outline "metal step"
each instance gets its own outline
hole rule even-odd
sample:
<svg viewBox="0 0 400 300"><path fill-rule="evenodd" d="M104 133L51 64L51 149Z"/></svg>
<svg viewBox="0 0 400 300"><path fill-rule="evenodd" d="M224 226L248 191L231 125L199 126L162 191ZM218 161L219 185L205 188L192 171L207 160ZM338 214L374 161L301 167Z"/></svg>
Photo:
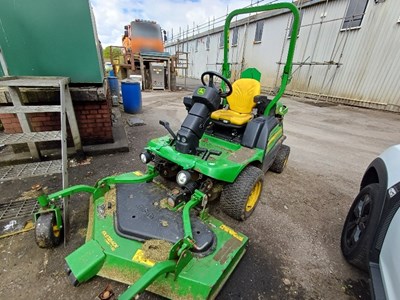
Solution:
<svg viewBox="0 0 400 300"><path fill-rule="evenodd" d="M60 173L62 172L62 160L53 160L51 161L47 161L25 164L21 164L17 165L0 167L0 182L29 177L39 176Z"/></svg>
<svg viewBox="0 0 400 300"><path fill-rule="evenodd" d="M27 76L23 77L15 77L9 76L11 77L4 77L0 79L0 87L55 87L60 88L60 82L63 84L69 84L69 78L65 77L31 77Z"/></svg>
<svg viewBox="0 0 400 300"><path fill-rule="evenodd" d="M10 134L0 133L0 144L8 145L32 142L37 142L54 141L61 140L61 131L45 131L41 132L36 132L24 133Z"/></svg>
<svg viewBox="0 0 400 300"><path fill-rule="evenodd" d="M50 105L44 106L46 105L35 106L28 105L24 106L1 106L0 109L0 113L2 114L17 113L33 113L52 112L56 112L60 113L61 109L61 105Z"/></svg>
<svg viewBox="0 0 400 300"><path fill-rule="evenodd" d="M7 237L19 233L28 231L34 228L34 225L32 221L32 216L34 212L38 211L39 207L38 201L34 198L27 198L21 197L21 199L14 200L4 203L0 203L0 238Z"/></svg>
<svg viewBox="0 0 400 300"><path fill-rule="evenodd" d="M30 217L38 210L39 206L36 198L28 198L30 199L15 200L5 203L1 203L0 206L0 221L11 219L15 219L21 217L29 216Z"/></svg>

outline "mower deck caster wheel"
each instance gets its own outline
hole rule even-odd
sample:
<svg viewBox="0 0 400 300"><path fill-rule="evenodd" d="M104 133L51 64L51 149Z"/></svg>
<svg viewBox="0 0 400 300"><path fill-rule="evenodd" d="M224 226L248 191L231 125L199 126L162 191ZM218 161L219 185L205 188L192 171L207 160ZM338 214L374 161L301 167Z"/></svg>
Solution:
<svg viewBox="0 0 400 300"><path fill-rule="evenodd" d="M288 159L290 152L290 147L286 145L281 145L281 146L273 163L270 168L270 170L274 172L279 174L282 173L286 166L288 161Z"/></svg>
<svg viewBox="0 0 400 300"><path fill-rule="evenodd" d="M72 272L71 271L68 275L68 279L73 286L75 287L79 286L79 282L76 278Z"/></svg>
<svg viewBox="0 0 400 300"><path fill-rule="evenodd" d="M64 268L65 270L66 275L69 276L72 272L68 265L66 264Z"/></svg>
<svg viewBox="0 0 400 300"><path fill-rule="evenodd" d="M47 213L39 216L36 222L35 229L35 238L37 245L41 248L51 248L55 247L59 245L63 239L63 231L57 225L56 218L54 213Z"/></svg>
<svg viewBox="0 0 400 300"><path fill-rule="evenodd" d="M220 201L222 210L231 217L237 220L246 220L253 212L260 198L263 185L264 175L262 170L254 166L249 165L240 173L235 182L226 185L223 189Z"/></svg>

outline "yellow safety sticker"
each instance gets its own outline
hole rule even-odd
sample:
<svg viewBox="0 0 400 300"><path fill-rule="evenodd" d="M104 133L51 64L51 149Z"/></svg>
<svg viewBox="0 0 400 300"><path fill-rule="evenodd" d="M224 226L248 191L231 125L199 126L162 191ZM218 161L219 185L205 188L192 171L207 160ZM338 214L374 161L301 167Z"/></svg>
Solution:
<svg viewBox="0 0 400 300"><path fill-rule="evenodd" d="M269 140L267 146L267 148L275 142L278 136L282 134L282 130L280 130L274 134Z"/></svg>
<svg viewBox="0 0 400 300"><path fill-rule="evenodd" d="M268 145L274 142L278 136L282 133L282 129L280 128L269 140Z"/></svg>
<svg viewBox="0 0 400 300"><path fill-rule="evenodd" d="M143 176L143 173L140 171L134 171L133 174L135 174L137 176Z"/></svg>
<svg viewBox="0 0 400 300"><path fill-rule="evenodd" d="M243 241L243 237L241 236L235 231L231 228L223 224L221 226L220 224L220 229L221 229L226 232L228 233L240 241Z"/></svg>
<svg viewBox="0 0 400 300"><path fill-rule="evenodd" d="M116 251L114 250L119 247L119 246L106 231L103 230L102 233L103 236L105 241L110 247L112 251Z"/></svg>
<svg viewBox="0 0 400 300"><path fill-rule="evenodd" d="M144 252L140 249L138 249L134 255L132 259L132 261L138 262L146 265L151 267L155 265L156 262L150 259L146 259L144 255Z"/></svg>

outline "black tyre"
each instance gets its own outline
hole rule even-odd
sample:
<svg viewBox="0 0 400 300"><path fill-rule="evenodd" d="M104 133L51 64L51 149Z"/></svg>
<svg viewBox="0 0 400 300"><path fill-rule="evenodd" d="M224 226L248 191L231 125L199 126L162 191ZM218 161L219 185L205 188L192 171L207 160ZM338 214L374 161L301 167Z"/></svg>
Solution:
<svg viewBox="0 0 400 300"><path fill-rule="evenodd" d="M276 173L282 173L286 166L288 161L288 159L290 152L290 147L286 145L281 145L281 146L273 163L270 168L270 170Z"/></svg>
<svg viewBox="0 0 400 300"><path fill-rule="evenodd" d="M263 171L256 167L252 166L247 166L239 175L234 183L226 185L223 189L220 201L222 210L231 217L238 220L245 220L252 214L259 200L262 191L264 175Z"/></svg>
<svg viewBox="0 0 400 300"><path fill-rule="evenodd" d="M41 248L52 248L58 246L61 242L63 238L63 229L58 228L55 215L54 213L47 213L39 216L36 222L35 229L35 237L37 245Z"/></svg>
<svg viewBox="0 0 400 300"><path fill-rule="evenodd" d="M367 186L362 189L355 199L346 218L342 232L341 239L341 248L343 255L347 261L362 270L368 271L369 254L377 227L383 202L378 196L379 185L375 183Z"/></svg>

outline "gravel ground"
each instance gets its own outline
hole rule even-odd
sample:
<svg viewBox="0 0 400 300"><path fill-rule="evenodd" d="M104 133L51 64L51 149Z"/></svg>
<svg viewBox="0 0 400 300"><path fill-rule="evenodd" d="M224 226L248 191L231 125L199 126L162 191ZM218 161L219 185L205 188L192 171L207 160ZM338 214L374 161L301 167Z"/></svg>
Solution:
<svg viewBox="0 0 400 300"><path fill-rule="evenodd" d="M399 121L400 115L386 112L315 102L309 100L284 98L283 102L290 108L285 120L286 142L292 149L287 169L281 174L266 173L265 186L260 203L251 218L244 222L238 222L226 216L220 211L218 203L211 203L211 213L231 227L246 234L250 239L248 251L217 299L369 299L367 277L346 263L340 254L340 234L343 222L352 200L358 192L359 183L364 171L370 162L387 147L400 141ZM76 288L70 285L64 273L64 257L83 244L86 230L88 202L86 194L72 197L70 242L66 246L48 250L40 249L35 244L33 231L0 239L1 278L0 299L94 299L110 282L117 295L126 289L125 285L98 277ZM71 184L93 184L100 178L112 174L135 170L144 170L144 166L139 162L138 156L149 139L165 134L165 130L157 123L159 119L168 120L176 132L186 113L181 100L189 92L143 92L143 113L134 116L144 120L146 125L132 128L126 124L126 119L133 116L122 113L122 117L128 137L130 152L93 157L91 164L74 167L69 170ZM60 176L49 176L41 178L24 179L1 184L1 204L17 197L36 183L41 183L52 191L56 191L60 186ZM139 299L160 299L154 295L145 293Z"/></svg>

